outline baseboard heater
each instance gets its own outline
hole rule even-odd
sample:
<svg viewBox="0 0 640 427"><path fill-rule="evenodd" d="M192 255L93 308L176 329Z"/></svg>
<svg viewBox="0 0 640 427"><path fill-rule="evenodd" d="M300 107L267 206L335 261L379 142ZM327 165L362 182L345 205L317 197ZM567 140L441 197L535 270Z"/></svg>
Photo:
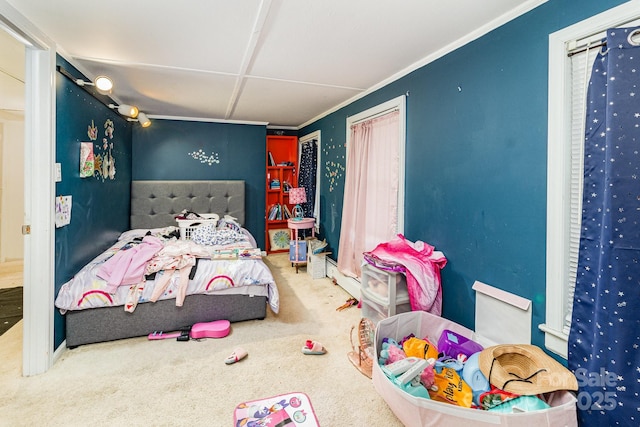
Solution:
<svg viewBox="0 0 640 427"><path fill-rule="evenodd" d="M361 284L359 280L355 278L343 275L342 273L338 271L336 261L326 256L326 275L347 292L356 299L360 300L360 294Z"/></svg>

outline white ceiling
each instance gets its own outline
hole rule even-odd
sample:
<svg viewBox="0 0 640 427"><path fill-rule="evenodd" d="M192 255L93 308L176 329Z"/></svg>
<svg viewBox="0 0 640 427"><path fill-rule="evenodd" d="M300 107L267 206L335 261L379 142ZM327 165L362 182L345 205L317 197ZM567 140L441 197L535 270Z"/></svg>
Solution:
<svg viewBox="0 0 640 427"><path fill-rule="evenodd" d="M399 0L182 0L112 0L103 2L80 0L6 0L19 12L57 43L59 53L91 78L104 73L114 80L113 96L116 102L136 105L148 115L258 122L268 122L270 126L298 127L345 103L362 95L475 38L547 0Z"/></svg>

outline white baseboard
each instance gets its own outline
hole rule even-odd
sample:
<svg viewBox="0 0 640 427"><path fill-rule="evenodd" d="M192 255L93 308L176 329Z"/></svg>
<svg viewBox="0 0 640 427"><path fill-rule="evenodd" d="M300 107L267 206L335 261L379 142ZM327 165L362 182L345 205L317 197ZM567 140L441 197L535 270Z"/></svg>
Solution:
<svg viewBox="0 0 640 427"><path fill-rule="evenodd" d="M66 341L65 339L58 348L54 351L53 356L53 361L54 363L63 355L66 350L67 352Z"/></svg>
<svg viewBox="0 0 640 427"><path fill-rule="evenodd" d="M361 295L360 293L361 285L359 280L355 278L346 276L339 272L336 263L333 259L326 257L326 273L327 277L332 279L335 283L343 288L347 292L356 299L360 300Z"/></svg>

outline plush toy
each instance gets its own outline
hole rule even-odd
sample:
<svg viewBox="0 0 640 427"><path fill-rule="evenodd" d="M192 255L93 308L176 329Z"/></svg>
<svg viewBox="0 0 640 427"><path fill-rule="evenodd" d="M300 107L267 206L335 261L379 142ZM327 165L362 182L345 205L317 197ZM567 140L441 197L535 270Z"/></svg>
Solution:
<svg viewBox="0 0 640 427"><path fill-rule="evenodd" d="M386 364L390 364L395 362L406 358L406 355L404 351L398 347L391 345L390 345L387 350L387 354L388 354L386 362Z"/></svg>
<svg viewBox="0 0 640 427"><path fill-rule="evenodd" d="M394 339L388 338L383 338L382 349L380 352L379 364L386 365L402 359L406 358L406 355L402 349Z"/></svg>
<svg viewBox="0 0 640 427"><path fill-rule="evenodd" d="M431 389L435 382L435 376L434 371L435 359L428 359L429 364L423 371L420 376L420 380L421 382L427 390Z"/></svg>

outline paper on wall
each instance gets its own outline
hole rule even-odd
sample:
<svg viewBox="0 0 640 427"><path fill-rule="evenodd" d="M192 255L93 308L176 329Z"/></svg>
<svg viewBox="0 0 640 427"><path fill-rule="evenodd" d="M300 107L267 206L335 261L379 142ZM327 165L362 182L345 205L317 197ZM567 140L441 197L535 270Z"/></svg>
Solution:
<svg viewBox="0 0 640 427"><path fill-rule="evenodd" d="M94 176L94 161L93 142L82 142L80 146L80 178L89 177Z"/></svg>
<svg viewBox="0 0 640 427"><path fill-rule="evenodd" d="M55 224L56 228L59 228L69 224L70 223L72 203L72 196L57 196L55 199Z"/></svg>

